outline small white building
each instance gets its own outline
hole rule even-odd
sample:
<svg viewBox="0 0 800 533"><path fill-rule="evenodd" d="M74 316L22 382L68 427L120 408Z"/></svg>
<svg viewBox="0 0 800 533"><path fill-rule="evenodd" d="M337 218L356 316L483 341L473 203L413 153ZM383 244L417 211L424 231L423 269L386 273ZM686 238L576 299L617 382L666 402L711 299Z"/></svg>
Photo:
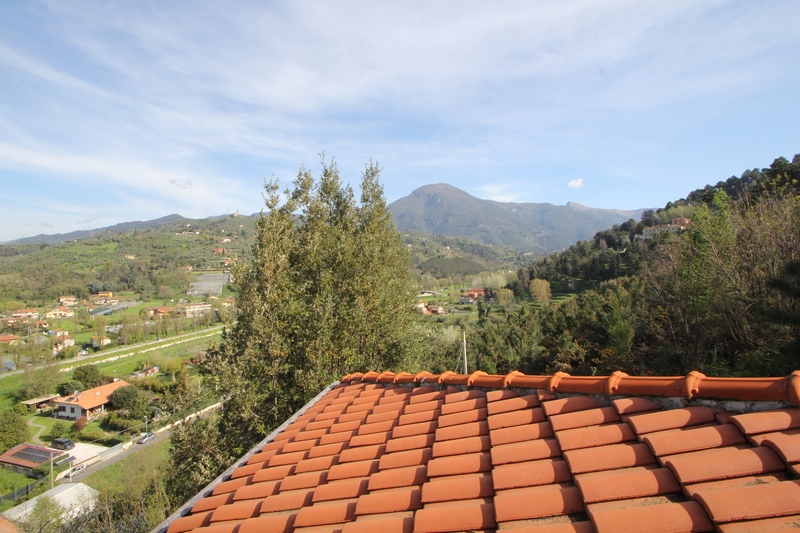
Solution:
<svg viewBox="0 0 800 533"><path fill-rule="evenodd" d="M68 520L75 517L85 511L90 510L94 507L99 495L98 491L82 483L65 483L47 491L17 506L7 510L0 515L13 522L25 522L27 518L34 509L38 500L46 496L51 498L61 507L63 511L61 516L62 520Z"/></svg>

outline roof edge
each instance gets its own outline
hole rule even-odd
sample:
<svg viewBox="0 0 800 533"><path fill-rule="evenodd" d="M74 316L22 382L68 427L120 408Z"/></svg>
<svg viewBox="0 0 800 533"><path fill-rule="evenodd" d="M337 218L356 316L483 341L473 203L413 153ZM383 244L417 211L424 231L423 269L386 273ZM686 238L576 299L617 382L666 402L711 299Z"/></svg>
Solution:
<svg viewBox="0 0 800 533"><path fill-rule="evenodd" d="M335 381L325 388L261 441L252 447L248 452L202 489L193 497L150 532L153 533L165 533L172 522L182 517L187 515L196 502L210 495L218 484L229 478L236 469L245 464L257 451L261 449L270 442L287 427L314 405L332 389L341 383L339 381Z"/></svg>
<svg viewBox="0 0 800 533"><path fill-rule="evenodd" d="M551 375L526 375L515 370L505 375L492 375L479 370L468 375L448 371L438 374L423 372L412 374L405 372L395 373L386 371L348 374L340 380L344 383L366 382L390 384L417 384L461 385L470 387L543 389L553 393L571 393L605 395L682 397L686 399L704 398L723 400L787 402L800 407L800 371L795 370L791 375L783 377L709 377L695 370L684 376L631 376L619 370L608 376L572 376L561 371Z"/></svg>

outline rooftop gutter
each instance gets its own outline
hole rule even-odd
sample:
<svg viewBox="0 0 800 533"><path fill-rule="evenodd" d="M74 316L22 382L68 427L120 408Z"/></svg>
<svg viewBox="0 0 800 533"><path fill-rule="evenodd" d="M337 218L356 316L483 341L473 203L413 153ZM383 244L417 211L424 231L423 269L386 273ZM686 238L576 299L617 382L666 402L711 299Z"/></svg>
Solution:
<svg viewBox="0 0 800 533"><path fill-rule="evenodd" d="M248 460L267 444L273 441L276 436L282 432L299 417L326 395L331 390L339 384L339 380L329 385L290 417L286 421L273 431L257 444L238 461L228 468L164 521L151 531L151 533L165 533L171 524L177 519L187 515L196 502L210 495L218 484L230 478L234 470L246 464Z"/></svg>

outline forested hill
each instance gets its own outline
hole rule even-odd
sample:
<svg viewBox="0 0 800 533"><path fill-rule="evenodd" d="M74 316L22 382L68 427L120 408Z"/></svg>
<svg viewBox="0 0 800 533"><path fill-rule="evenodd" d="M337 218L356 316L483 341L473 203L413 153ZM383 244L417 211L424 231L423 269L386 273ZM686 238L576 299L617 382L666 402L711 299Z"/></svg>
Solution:
<svg viewBox="0 0 800 533"><path fill-rule="evenodd" d="M407 196L392 203L389 207L399 230L468 238L488 244L504 246L521 251L550 252L564 248L581 239L589 238L596 232L632 218L639 219L642 210L624 211L617 210L595 209L571 202L561 206L545 203L510 203L479 199L447 183L420 187Z"/></svg>

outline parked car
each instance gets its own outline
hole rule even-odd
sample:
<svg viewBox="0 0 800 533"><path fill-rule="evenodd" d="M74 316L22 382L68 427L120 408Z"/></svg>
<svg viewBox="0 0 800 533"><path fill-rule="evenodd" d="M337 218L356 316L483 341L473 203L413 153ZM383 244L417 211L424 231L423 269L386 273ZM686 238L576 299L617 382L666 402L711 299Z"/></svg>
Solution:
<svg viewBox="0 0 800 533"><path fill-rule="evenodd" d="M70 478L71 479L82 473L84 473L86 469L86 465L85 464L81 464L72 468L68 473L66 477Z"/></svg>
<svg viewBox="0 0 800 533"><path fill-rule="evenodd" d="M65 450L69 450L75 448L75 443L71 439L65 438L57 438L52 441L52 447L56 449Z"/></svg>
<svg viewBox="0 0 800 533"><path fill-rule="evenodd" d="M138 444L144 444L154 439L155 437L155 433L151 432L144 434L138 441L137 440Z"/></svg>

